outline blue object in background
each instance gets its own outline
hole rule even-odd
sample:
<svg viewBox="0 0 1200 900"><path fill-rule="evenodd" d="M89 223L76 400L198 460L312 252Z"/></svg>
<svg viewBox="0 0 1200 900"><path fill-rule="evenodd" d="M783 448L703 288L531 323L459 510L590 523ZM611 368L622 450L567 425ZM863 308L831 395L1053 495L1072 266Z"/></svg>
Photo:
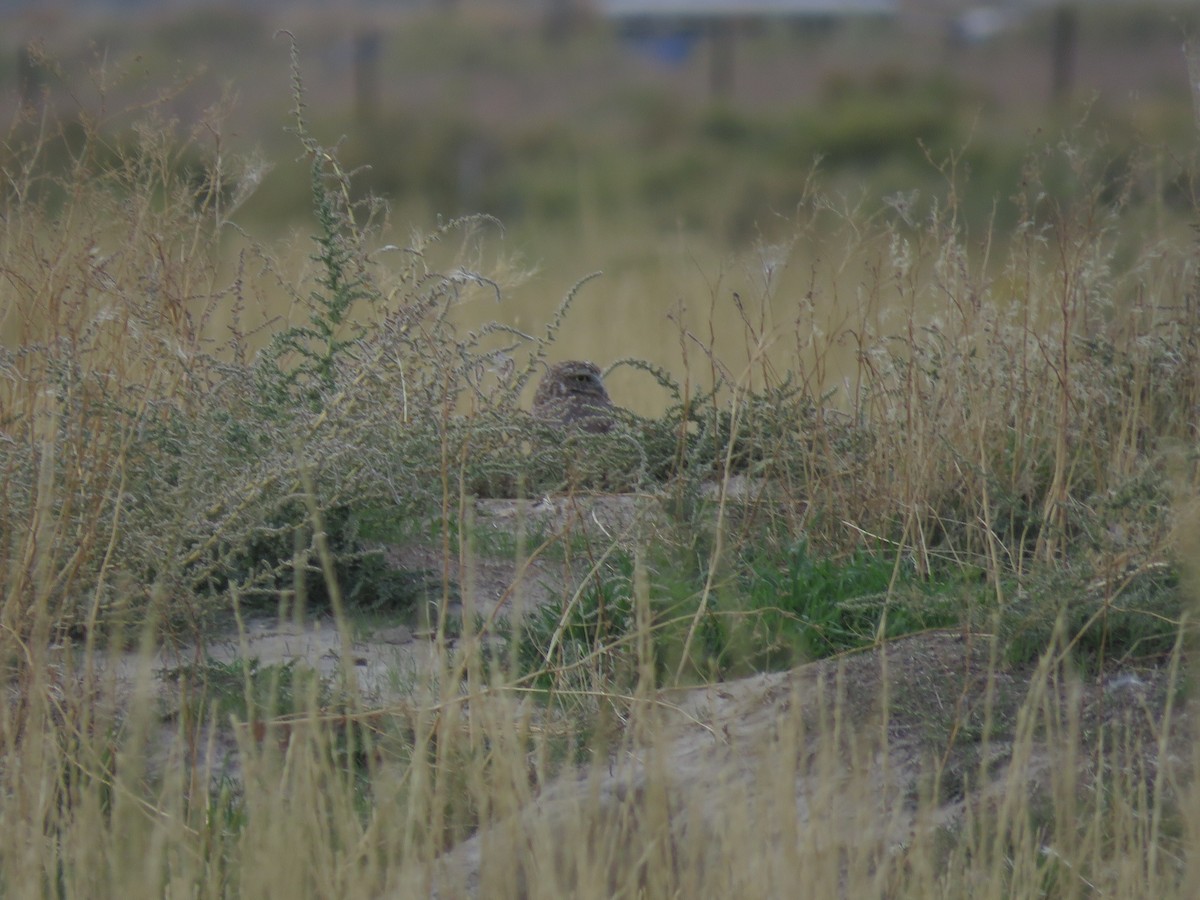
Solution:
<svg viewBox="0 0 1200 900"><path fill-rule="evenodd" d="M640 54L660 63L670 66L680 66L690 58L697 40L696 34L682 32L666 34L649 34L631 35L626 38L627 44Z"/></svg>

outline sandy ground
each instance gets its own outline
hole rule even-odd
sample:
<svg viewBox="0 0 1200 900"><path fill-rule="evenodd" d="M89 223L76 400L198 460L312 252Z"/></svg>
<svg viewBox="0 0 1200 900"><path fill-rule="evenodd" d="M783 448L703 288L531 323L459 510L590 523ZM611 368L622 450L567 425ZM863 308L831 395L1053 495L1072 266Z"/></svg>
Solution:
<svg viewBox="0 0 1200 900"><path fill-rule="evenodd" d="M708 846L702 859L683 860L699 879L721 875L705 867L728 865L724 850L732 810L777 817L782 823L778 847L765 849L766 860L787 860L787 842L802 840L807 822L820 818L823 838L835 846L905 847L923 830L958 827L969 808L1010 777L1024 779L1031 791L1048 790L1049 774L1062 754L1085 761L1104 725L1133 722L1144 737L1154 736L1171 692L1165 661L1056 680L1042 705L1066 721L1076 710L1079 724L1070 747L1048 727L1015 769L1012 751L1019 710L1039 680L1035 664L998 665L990 635L954 630L913 635L875 649L768 674L702 687L660 691L634 704L622 733L600 765L581 766L535 787L529 806L506 820L493 823L446 853L428 877L433 897L482 896L480 884L525 879L523 842L538 833L561 835L606 828L635 844L650 806L682 811L670 827L680 846ZM260 665L299 661L332 679L351 671L367 706L381 709L415 702L414 686L428 683L437 658L433 639L407 622L381 622L355 639L344 639L329 617L302 626L259 618L246 622L242 632L231 631L150 659L121 656L111 668L135 695L139 683L164 697L178 691L168 672L191 659L256 659ZM518 518L532 534L580 526L607 540L630 540L656 525L655 505L646 498L603 498L481 502L475 511L483 531L511 529ZM508 615L515 603L534 606L560 594L582 571L540 558L530 565L476 551L458 591L457 612L468 605L487 619ZM1190 758L1192 704L1184 700L1164 759L1146 758L1147 778L1161 765L1184 765ZM213 778L238 778L237 742L227 728L205 738ZM442 562L436 550L410 547L391 549L395 564L428 567ZM916 800L933 772L939 777L936 810L919 816ZM835 812L848 795L861 818L846 822ZM168 715L163 722L164 749L177 729ZM785 868L776 873L783 891L789 877ZM977 786L981 771L990 772L992 782ZM461 559L450 567L463 573Z"/></svg>

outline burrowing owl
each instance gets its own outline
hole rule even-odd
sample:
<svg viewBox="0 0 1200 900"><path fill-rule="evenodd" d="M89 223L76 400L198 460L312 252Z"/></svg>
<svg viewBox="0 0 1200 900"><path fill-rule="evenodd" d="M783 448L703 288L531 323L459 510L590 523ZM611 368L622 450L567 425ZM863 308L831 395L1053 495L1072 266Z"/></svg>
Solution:
<svg viewBox="0 0 1200 900"><path fill-rule="evenodd" d="M553 364L539 383L533 402L532 410L535 417L551 424L576 428L592 433L606 433L613 427L612 404L602 382L599 368L591 362L573 360Z"/></svg>

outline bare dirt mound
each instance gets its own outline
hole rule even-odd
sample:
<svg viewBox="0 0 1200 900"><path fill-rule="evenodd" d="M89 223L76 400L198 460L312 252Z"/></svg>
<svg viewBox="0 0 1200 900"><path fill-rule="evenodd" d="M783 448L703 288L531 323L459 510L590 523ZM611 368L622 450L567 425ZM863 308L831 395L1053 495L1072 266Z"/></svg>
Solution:
<svg viewBox="0 0 1200 900"><path fill-rule="evenodd" d="M667 872L687 896L791 896L802 883L807 896L857 896L859 888L877 893L880 885L847 885L847 873L879 870L878 860L962 826L969 809L980 810L1015 784L1035 795L1061 788L1063 760L1076 768L1067 780L1082 792L1090 782L1102 728L1143 745L1145 779L1152 780L1158 765L1190 757L1191 708L1175 709L1170 743L1156 743L1171 694L1167 665L1109 672L1104 677L1079 678L1061 665L1004 666L987 636L941 631L911 636L870 651L723 684L659 694L633 710L623 750L589 768L554 782L515 818L495 823L446 854L432 876L434 893L445 898L512 892L519 896L603 896L636 866L641 885L654 897L657 879ZM746 859L746 834L762 836L753 859ZM871 865L852 865L866 856Z"/></svg>
<svg viewBox="0 0 1200 900"><path fill-rule="evenodd" d="M972 815L984 815L1014 791L1034 797L1089 792L1114 745L1136 755L1135 774L1150 787L1161 769L1182 769L1191 758L1192 708L1168 659L1085 674L1061 658L1009 665L989 634L945 630L914 635L865 651L737 681L623 697L613 735L592 747L592 761L542 782L532 777L509 815L482 815L486 825L442 855L426 874L426 883L405 888L412 896L606 897L628 882L631 871L646 896L797 896L851 896L887 894L887 885L852 881L895 869L886 864L916 845L960 833ZM366 701L381 706L421 702L411 691L442 665L433 640L412 622L384 623L350 641L327 618L301 626L262 620L247 622L241 632L209 636L201 650L213 660L300 661L330 677L346 671L347 653ZM477 547L451 561L432 548L390 548L389 559L399 568L438 570L454 589L454 616L472 612L488 620L562 596L586 573L586 562L514 555ZM662 521L653 497L480 502L477 525L507 535L521 529L535 538L581 527L603 541L639 541ZM228 735L214 744L228 758L213 770L236 776L236 744Z"/></svg>

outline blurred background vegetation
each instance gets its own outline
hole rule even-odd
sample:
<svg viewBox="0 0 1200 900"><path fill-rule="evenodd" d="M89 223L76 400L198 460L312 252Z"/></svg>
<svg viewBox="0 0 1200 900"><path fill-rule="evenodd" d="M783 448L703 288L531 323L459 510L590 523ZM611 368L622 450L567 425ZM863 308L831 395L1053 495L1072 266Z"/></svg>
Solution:
<svg viewBox="0 0 1200 900"><path fill-rule="evenodd" d="M466 304L454 312L466 326L496 320L525 329L538 329L579 278L601 269L606 277L586 286L559 341L557 355L592 357L603 365L634 355L686 377L679 329L740 333L732 297L771 297L774 320L791 325L806 302L816 326L832 330L847 317L864 259L842 259L833 284L814 291L815 262L839 256L845 222L890 211L910 222L952 205L971 251L980 257L1017 222L1025 167L1061 142L1097 147L1115 181L1135 171L1156 231L1186 228L1193 205L1189 158L1197 130L1184 41L1200 27L1200 9L1186 3L973 6L948 0L902 0L868 16L827 9L820 15L741 16L715 26L696 19L613 18L616 5L510 0L458 0L444 3L348 4L48 4L6 11L0 37L0 113L9 124L5 166L48 120L65 123L64 137L41 151L70 156L73 118L110 136L116 156L150 103L191 149L175 154L175 165L202 178L202 156L228 160L228 200L240 200L225 240L238 247L240 229L263 241L312 229L307 167L292 135L288 31L298 47L312 134L358 171L354 189L384 198L395 244L458 214L486 213L500 224L472 237L481 269L501 275L503 301ZM667 401L620 369L609 386L621 404L650 415ZM1060 160L1048 162L1037 178L1063 200L1084 189ZM824 232L810 228L812 206L842 203ZM289 297L264 298L263 322L288 313ZM823 360L831 386L853 358ZM294 261L299 268L309 251L301 242Z"/></svg>

